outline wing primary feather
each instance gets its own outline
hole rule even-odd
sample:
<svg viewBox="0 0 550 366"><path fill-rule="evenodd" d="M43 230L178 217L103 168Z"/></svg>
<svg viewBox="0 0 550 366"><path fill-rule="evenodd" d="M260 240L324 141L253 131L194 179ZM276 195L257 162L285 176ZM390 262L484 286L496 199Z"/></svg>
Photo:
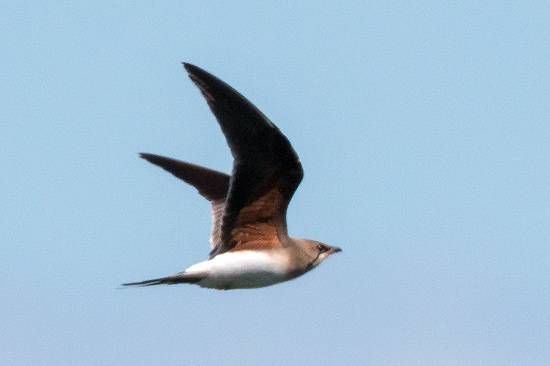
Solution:
<svg viewBox="0 0 550 366"><path fill-rule="evenodd" d="M160 167L169 172L178 178L183 180L197 189L201 195L210 201L215 201L225 199L229 186L230 176L224 173L186 162L158 155L145 153L140 153L140 157L155 165Z"/></svg>

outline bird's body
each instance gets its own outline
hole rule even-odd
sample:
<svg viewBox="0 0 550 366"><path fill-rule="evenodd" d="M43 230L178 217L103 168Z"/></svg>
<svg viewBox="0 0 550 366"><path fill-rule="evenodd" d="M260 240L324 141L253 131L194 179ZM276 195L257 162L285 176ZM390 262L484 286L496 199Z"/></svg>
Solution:
<svg viewBox="0 0 550 366"><path fill-rule="evenodd" d="M193 265L180 274L182 276L199 277L202 279L195 283L202 287L220 289L253 288L263 287L275 284L286 280L286 271L288 260L283 254L276 250L272 251L242 250L242 251L228 252L218 255L211 259Z"/></svg>
<svg viewBox="0 0 550 366"><path fill-rule="evenodd" d="M290 238L287 233L286 216L287 206L303 176L303 170L298 157L285 136L253 105L230 86L198 67L184 63L192 81L198 86L221 127L235 160L231 175L182 161L151 154L140 154L144 159L163 168L196 188L212 205L213 226L212 230L210 259L193 265L184 271L171 276L146 281L123 284L147 286L163 284L191 283L207 288L222 289L255 288L268 286L297 277L315 267L331 254L342 250L313 240Z"/></svg>

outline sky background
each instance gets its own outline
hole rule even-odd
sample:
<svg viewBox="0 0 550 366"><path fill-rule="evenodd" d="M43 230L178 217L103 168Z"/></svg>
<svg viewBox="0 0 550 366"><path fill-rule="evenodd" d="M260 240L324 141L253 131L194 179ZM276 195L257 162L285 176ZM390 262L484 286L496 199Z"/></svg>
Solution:
<svg viewBox="0 0 550 366"><path fill-rule="evenodd" d="M547 1L375 2L316 3L195 1L131 2L2 2L0 14L0 166L0 365L550 365L550 5ZM139 151L161 154L229 172L233 163L224 138L200 93L186 76L180 61L191 62L215 74L249 98L288 136L304 165L305 177L289 208L289 231L292 236L316 239L345 249L302 278L268 288L224 292L183 285L120 289L119 284L173 274L208 257L210 225L210 206L194 189L138 157Z"/></svg>

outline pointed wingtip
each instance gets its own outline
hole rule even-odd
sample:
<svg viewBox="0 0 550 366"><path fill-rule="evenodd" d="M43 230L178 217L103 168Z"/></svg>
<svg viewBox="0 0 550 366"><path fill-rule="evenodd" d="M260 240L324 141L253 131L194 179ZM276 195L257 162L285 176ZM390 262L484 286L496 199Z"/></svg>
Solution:
<svg viewBox="0 0 550 366"><path fill-rule="evenodd" d="M220 84L229 89L234 90L224 82L208 72L201 68L195 65L186 62L182 62L182 63L190 78L199 88L204 94L208 88L207 85L208 83L212 84Z"/></svg>
<svg viewBox="0 0 550 366"><path fill-rule="evenodd" d="M188 73L192 73L197 70L200 70L200 68L192 64L186 62L182 62L182 64L185 69Z"/></svg>
<svg viewBox="0 0 550 366"><path fill-rule="evenodd" d="M153 164L158 165L159 165L159 161L167 159L159 155L147 153L139 153L139 157Z"/></svg>
<svg viewBox="0 0 550 366"><path fill-rule="evenodd" d="M139 157L144 159L147 160L148 160L154 155L152 154L140 152L139 155Z"/></svg>

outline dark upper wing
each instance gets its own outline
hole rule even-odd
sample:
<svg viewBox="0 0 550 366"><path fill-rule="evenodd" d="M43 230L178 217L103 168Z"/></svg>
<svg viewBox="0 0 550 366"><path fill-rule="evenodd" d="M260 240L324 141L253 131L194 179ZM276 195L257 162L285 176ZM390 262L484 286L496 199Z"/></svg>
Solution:
<svg viewBox="0 0 550 366"><path fill-rule="evenodd" d="M211 202L212 206L212 229L210 241L213 249L220 240L222 231L221 230L222 218L225 206L225 201L229 186L230 176L224 173L213 170L197 165L174 159L152 154L141 153L140 156L150 162L162 168L196 188L200 194Z"/></svg>
<svg viewBox="0 0 550 366"><path fill-rule="evenodd" d="M225 199L228 191L230 176L224 173L220 172L201 166L178 160L153 154L144 153L140 153L140 156L151 163L156 165L171 173L175 176L183 180L197 189L201 195L210 201Z"/></svg>
<svg viewBox="0 0 550 366"><path fill-rule="evenodd" d="M234 158L234 165L221 226L221 241L217 243L211 253L211 257L229 250L257 246L281 245L279 239L287 235L286 226L286 212L288 204L303 176L303 170L298 157L287 139L267 117L237 91L216 77L193 65L183 63L191 79L201 91L221 127Z"/></svg>

